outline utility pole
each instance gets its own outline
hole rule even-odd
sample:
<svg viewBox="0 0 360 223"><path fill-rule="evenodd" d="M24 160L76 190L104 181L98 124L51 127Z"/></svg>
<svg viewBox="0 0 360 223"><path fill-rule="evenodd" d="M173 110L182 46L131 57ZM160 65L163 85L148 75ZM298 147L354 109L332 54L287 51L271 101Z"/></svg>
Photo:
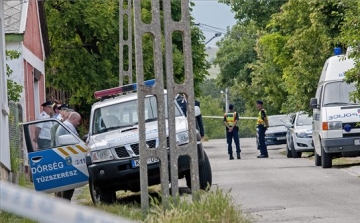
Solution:
<svg viewBox="0 0 360 223"><path fill-rule="evenodd" d="M226 105L225 112L227 113L229 110L228 95L229 91L228 86L225 90L225 107Z"/></svg>

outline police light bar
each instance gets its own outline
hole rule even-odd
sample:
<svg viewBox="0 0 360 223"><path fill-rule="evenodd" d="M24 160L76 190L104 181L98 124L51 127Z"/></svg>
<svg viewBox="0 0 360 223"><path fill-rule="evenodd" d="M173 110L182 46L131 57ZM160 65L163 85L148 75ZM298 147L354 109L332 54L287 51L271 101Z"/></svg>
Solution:
<svg viewBox="0 0 360 223"><path fill-rule="evenodd" d="M118 94L137 90L137 84L135 83L133 84L132 84L116 87L99 91L96 91L94 94L95 98L98 99L108 96L110 96ZM145 86L150 87L152 87L155 83L155 79L151 79L144 82Z"/></svg>

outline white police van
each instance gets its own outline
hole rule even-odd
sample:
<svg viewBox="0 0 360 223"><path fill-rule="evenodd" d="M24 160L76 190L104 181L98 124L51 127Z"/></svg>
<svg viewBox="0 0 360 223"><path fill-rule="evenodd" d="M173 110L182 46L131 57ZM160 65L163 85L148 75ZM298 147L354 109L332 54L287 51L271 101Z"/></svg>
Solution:
<svg viewBox="0 0 360 223"><path fill-rule="evenodd" d="M89 132L86 138L86 144L57 119L47 119L34 121L23 124L24 133L35 190L50 193L72 189L83 186L89 183L91 196L94 203L100 202L111 203L115 201L117 190L140 191L139 158L139 141L137 111L137 93L120 94L137 90L135 84L95 92L95 96L102 99L93 105L91 110ZM155 96L148 96L145 101L146 131L147 147L154 149L159 145L157 117L157 101ZM197 131L197 146L199 161L199 176L201 189L209 189L212 183L212 175L210 163L202 145L200 134ZM52 128L63 128L66 133L55 137L50 147L41 149L34 143L35 129L42 125L48 125ZM187 144L189 139L187 120L175 100L176 140L179 145ZM158 158L150 158L148 162L148 175L149 186L160 183L160 164ZM179 178L185 178L188 185L191 189L190 160L189 156L180 156L178 162L178 170ZM144 82L148 86L154 85L154 80ZM195 108L196 115L200 115L200 108ZM168 138L166 144L170 144ZM166 98L166 89L164 93Z"/></svg>
<svg viewBox="0 0 360 223"><path fill-rule="evenodd" d="M337 55L327 59L323 68L318 85L316 96L310 100L310 105L313 110L313 139L315 150L315 165L325 168L332 168L332 158L339 156L357 155L355 154L360 151L360 106L357 101L355 102L351 100L349 94L356 90L354 83L350 84L344 83L345 72L354 67L354 60L344 55Z"/></svg>

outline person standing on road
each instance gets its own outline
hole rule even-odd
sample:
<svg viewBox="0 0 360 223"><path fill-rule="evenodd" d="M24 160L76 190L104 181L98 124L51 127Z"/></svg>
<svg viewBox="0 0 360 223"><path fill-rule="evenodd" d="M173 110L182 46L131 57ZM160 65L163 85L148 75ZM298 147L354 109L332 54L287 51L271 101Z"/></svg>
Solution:
<svg viewBox="0 0 360 223"><path fill-rule="evenodd" d="M37 149L39 150L48 149L51 147L51 135L50 131L52 126L52 122L42 122L38 124L37 123L35 130L35 136L33 140L38 145ZM53 113L53 105L54 105L52 101L47 101L41 105L43 107L43 111L38 115L40 116L36 119L38 120L47 119L52 117Z"/></svg>
<svg viewBox="0 0 360 223"><path fill-rule="evenodd" d="M234 107L232 103L231 105L230 103L229 108L230 111L224 114L224 119L223 121L226 127L226 132L228 148L229 159L232 160L234 159L233 155L232 144L232 139L234 139L234 142L236 147L237 159L241 159L240 155L241 149L240 151L239 133L239 129L237 125L239 118L239 117L236 111L234 111Z"/></svg>
<svg viewBox="0 0 360 223"><path fill-rule="evenodd" d="M263 107L263 102L260 100L259 99L256 103L256 108L259 110L257 122L258 133L259 135L260 152L261 154L256 158L268 158L268 154L267 147L265 141L265 133L269 125L267 115L265 110Z"/></svg>

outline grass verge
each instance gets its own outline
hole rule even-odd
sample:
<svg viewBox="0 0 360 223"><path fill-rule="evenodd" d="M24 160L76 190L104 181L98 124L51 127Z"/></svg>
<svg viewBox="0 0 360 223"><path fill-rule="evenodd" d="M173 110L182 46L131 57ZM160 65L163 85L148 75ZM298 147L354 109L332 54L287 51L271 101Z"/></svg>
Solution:
<svg viewBox="0 0 360 223"><path fill-rule="evenodd" d="M91 201L88 188L83 188L83 190L77 197L83 204L95 207L100 210L141 222L154 223L170 223L174 222L179 223L194 223L211 222L234 223L248 223L253 222L249 214L242 212L240 207L235 204L229 192L225 192L219 188L208 192L199 192L199 199L193 202L190 195L177 196L169 199L169 208L162 207L160 196L151 196L151 207L149 211L145 216L141 210L141 206L136 201L140 197L140 193L122 192L117 194L118 199L120 197L117 204L111 205L104 205L102 204L94 206ZM159 187L149 187L149 193L153 195L155 191L160 191ZM134 199L127 199L131 197ZM127 202L122 201L123 199Z"/></svg>

